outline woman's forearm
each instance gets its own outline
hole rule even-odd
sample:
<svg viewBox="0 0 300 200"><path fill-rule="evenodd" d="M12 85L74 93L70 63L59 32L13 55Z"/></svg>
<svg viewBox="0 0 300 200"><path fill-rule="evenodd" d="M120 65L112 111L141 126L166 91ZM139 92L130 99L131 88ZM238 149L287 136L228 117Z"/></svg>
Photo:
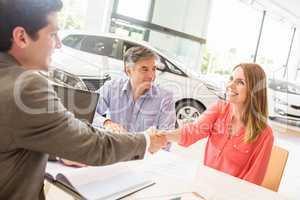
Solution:
<svg viewBox="0 0 300 200"><path fill-rule="evenodd" d="M181 136L180 129L176 129L174 130L169 130L165 132L164 133L166 137L167 140L170 141L175 142L179 142Z"/></svg>

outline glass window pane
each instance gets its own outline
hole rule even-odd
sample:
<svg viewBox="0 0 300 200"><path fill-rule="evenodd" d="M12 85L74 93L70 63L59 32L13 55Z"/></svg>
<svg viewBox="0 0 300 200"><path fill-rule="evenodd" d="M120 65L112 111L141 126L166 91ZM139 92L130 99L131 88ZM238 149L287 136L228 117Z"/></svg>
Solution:
<svg viewBox="0 0 300 200"><path fill-rule="evenodd" d="M285 64L287 59L288 53L293 31L291 27L288 23L285 23L282 19L275 16L267 12L266 16L263 29L260 46L258 51L257 62L266 70L270 77L277 78L283 78Z"/></svg>
<svg viewBox="0 0 300 200"><path fill-rule="evenodd" d="M86 13L88 5L88 1L84 0L62 0L63 4L62 12L59 12L59 25L61 29L83 29L86 17Z"/></svg>
<svg viewBox="0 0 300 200"><path fill-rule="evenodd" d="M149 11L151 3L151 0L130 0L130 2L127 0L119 0L119 1L117 9L117 13L123 15L127 16L141 20L146 21L148 20Z"/></svg>
<svg viewBox="0 0 300 200"><path fill-rule="evenodd" d="M225 1L221 0L214 0L212 4L211 13L208 26L207 46L206 45L203 57L204 61L202 67L207 73L218 73L225 74L229 73L234 66L242 62L249 62L253 61L253 57L255 50L259 32L260 25L262 17L262 12L255 9L248 5L236 0L229 0Z"/></svg>

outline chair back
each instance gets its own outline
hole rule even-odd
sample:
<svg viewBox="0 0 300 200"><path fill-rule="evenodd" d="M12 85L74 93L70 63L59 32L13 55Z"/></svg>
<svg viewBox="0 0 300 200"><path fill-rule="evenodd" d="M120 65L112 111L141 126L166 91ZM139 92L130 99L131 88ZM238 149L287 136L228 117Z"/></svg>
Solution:
<svg viewBox="0 0 300 200"><path fill-rule="evenodd" d="M271 155L267 169L264 179L261 185L262 186L276 192L278 191L279 187L284 171L288 157L289 152L286 150L280 147L274 145L272 149Z"/></svg>

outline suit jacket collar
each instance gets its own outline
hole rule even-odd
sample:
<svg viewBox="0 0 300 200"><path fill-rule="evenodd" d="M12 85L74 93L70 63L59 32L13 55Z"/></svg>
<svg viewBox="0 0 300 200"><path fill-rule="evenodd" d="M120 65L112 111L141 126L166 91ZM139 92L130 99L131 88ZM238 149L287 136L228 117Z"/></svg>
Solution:
<svg viewBox="0 0 300 200"><path fill-rule="evenodd" d="M7 53L1 52L0 53L0 68L2 68L14 66L20 66L20 65L16 59L11 55Z"/></svg>

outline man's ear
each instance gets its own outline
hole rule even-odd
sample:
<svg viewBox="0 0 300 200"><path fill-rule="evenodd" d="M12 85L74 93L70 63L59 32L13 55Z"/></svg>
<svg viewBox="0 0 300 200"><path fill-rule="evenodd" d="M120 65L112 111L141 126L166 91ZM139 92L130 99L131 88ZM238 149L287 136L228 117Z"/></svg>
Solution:
<svg viewBox="0 0 300 200"><path fill-rule="evenodd" d="M18 27L20 26L16 27L15 27L12 34L12 39L13 45L14 43L17 47L21 48L25 48L29 45L30 41L30 37L28 35L26 31L23 27Z"/></svg>
<svg viewBox="0 0 300 200"><path fill-rule="evenodd" d="M125 65L124 70L127 76L131 75L130 74L130 68L126 66Z"/></svg>

